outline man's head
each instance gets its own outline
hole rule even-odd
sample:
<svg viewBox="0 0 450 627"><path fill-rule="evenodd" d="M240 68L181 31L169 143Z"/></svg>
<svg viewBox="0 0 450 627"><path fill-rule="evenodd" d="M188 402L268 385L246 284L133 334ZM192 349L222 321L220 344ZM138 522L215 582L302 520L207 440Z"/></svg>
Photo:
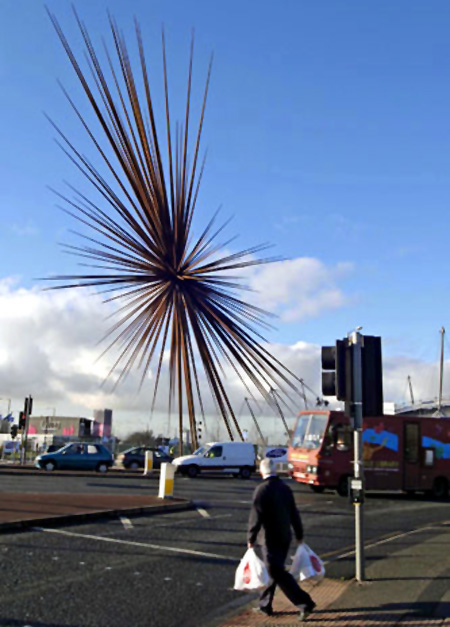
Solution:
<svg viewBox="0 0 450 627"><path fill-rule="evenodd" d="M264 458L260 463L260 472L263 478L264 479L270 476L274 476L277 474L276 469L276 463L273 459L269 458Z"/></svg>

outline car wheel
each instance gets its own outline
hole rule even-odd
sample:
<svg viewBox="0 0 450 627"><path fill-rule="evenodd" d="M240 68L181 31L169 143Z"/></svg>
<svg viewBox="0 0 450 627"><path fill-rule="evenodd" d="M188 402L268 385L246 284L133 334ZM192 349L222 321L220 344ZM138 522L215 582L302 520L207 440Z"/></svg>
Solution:
<svg viewBox="0 0 450 627"><path fill-rule="evenodd" d="M198 476L199 471L198 467L194 465L190 465L187 469L187 474L190 478L194 478Z"/></svg>
<svg viewBox="0 0 450 627"><path fill-rule="evenodd" d="M340 478L337 488L337 493L342 497L347 497L349 494L348 480L348 476L345 475Z"/></svg>
<svg viewBox="0 0 450 627"><path fill-rule="evenodd" d="M136 470L139 468L139 463L135 461L132 461L128 466L129 469Z"/></svg>
<svg viewBox="0 0 450 627"><path fill-rule="evenodd" d="M449 492L449 485L447 480L443 477L439 477L434 480L432 490L432 494L434 498L442 499L447 497Z"/></svg>
<svg viewBox="0 0 450 627"><path fill-rule="evenodd" d="M251 472L250 468L246 467L243 467L240 471L240 477L243 479L249 479L251 475Z"/></svg>
<svg viewBox="0 0 450 627"><path fill-rule="evenodd" d="M47 461L46 463L45 461L44 469L47 471L53 471L56 469L56 465L54 461Z"/></svg>
<svg viewBox="0 0 450 627"><path fill-rule="evenodd" d="M108 465L105 463L99 463L96 470L100 473L106 473L108 469Z"/></svg>
<svg viewBox="0 0 450 627"><path fill-rule="evenodd" d="M325 487L324 486L316 485L310 485L310 489L314 492L317 493L323 493L325 489Z"/></svg>

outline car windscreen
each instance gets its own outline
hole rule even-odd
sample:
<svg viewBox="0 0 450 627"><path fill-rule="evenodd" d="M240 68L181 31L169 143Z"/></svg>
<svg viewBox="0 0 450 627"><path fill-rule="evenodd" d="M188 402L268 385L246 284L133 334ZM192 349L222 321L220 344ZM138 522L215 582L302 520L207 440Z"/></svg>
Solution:
<svg viewBox="0 0 450 627"><path fill-rule="evenodd" d="M300 416L295 432L292 439L292 448L302 448L311 450L320 448L324 438L325 431L329 418L327 414L310 414Z"/></svg>

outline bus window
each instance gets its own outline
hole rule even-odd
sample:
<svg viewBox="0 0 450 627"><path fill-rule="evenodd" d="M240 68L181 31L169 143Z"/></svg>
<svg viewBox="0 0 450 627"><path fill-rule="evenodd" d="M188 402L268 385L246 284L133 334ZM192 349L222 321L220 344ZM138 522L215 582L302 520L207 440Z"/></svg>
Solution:
<svg viewBox="0 0 450 627"><path fill-rule="evenodd" d="M339 451L347 451L351 448L352 440L352 432L351 428L347 425L338 425L336 431L336 449Z"/></svg>

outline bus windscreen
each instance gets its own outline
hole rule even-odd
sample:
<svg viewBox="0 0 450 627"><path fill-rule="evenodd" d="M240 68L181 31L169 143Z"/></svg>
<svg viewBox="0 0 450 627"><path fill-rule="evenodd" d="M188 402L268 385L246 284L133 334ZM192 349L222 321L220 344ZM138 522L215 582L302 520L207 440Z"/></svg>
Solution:
<svg viewBox="0 0 450 627"><path fill-rule="evenodd" d="M328 421L328 414L309 414L300 416L292 441L292 448L301 448L313 450L319 448L323 442L324 436Z"/></svg>

